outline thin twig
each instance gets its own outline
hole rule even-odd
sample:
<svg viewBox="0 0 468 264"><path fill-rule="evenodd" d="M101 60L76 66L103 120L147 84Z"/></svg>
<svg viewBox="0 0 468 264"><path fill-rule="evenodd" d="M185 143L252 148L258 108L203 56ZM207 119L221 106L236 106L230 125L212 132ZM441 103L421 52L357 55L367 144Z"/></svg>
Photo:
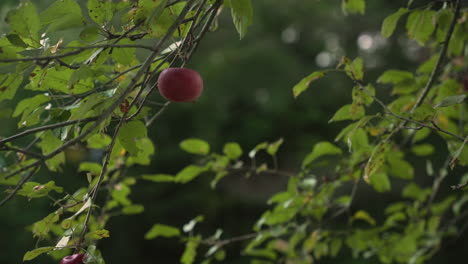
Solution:
<svg viewBox="0 0 468 264"><path fill-rule="evenodd" d="M138 80L147 70L150 66L152 61L156 56L163 44L173 33L177 29L181 22L185 17L192 5L195 0L189 0L184 8L179 15L175 21L167 31L163 38L156 44L153 53L149 56L136 76L132 79L132 83L128 87L114 104L111 110L113 111L126 97L128 94L134 87ZM119 130L123 124L127 113L124 113L115 129L111 142L108 146L107 151L100 174L99 178L97 183L91 192L91 200L94 202L100 187L102 181L107 170L107 166L109 162L112 150L114 146ZM77 251L78 251L80 246L81 247L88 228L89 221L91 216L92 208L89 208L86 218L83 224L83 229L79 239Z"/></svg>
<svg viewBox="0 0 468 264"><path fill-rule="evenodd" d="M448 30L439 55L438 59L424 88L413 107L412 106L411 112L415 112L416 108L420 106L428 94L433 85L437 78L438 74L442 67L442 64L445 59L449 43L453 34L454 29L460 14L461 4L461 0L456 0L455 12Z"/></svg>
<svg viewBox="0 0 468 264"><path fill-rule="evenodd" d="M158 111L158 112L151 117L145 124L146 127L148 127L163 113L166 108L170 103L170 101L167 101Z"/></svg>
<svg viewBox="0 0 468 264"><path fill-rule="evenodd" d="M30 171L28 175L22 178L20 182L17 183L15 187L4 199L0 201L0 207L4 205L7 202L12 199L23 186L28 180L36 174L40 167L41 166L39 166L34 169L35 170Z"/></svg>
<svg viewBox="0 0 468 264"><path fill-rule="evenodd" d="M65 47L61 49L76 49L76 50L56 55L21 58L9 59L0 59L0 63L20 62L35 61L45 61L47 62L78 54L90 49L103 48L103 49L110 48L138 48L147 49L154 52L154 47L144 45L134 44L96 44L98 45L79 47Z"/></svg>
<svg viewBox="0 0 468 264"><path fill-rule="evenodd" d="M114 147L119 131L123 124L125 119L126 113L124 113L116 127L112 138L110 143L107 147L106 153L100 174L98 180L96 184L91 192L91 197L90 195L91 202L95 202L97 194L99 190L101 184L107 171L107 167L109 163L111 156L112 151ZM88 227L92 211L92 206L88 210L85 220L83 224L83 229L81 233L78 245L80 245L83 243ZM79 247L75 250L79 251Z"/></svg>
<svg viewBox="0 0 468 264"><path fill-rule="evenodd" d="M43 159L43 155L39 153L38 153L23 149L14 147L13 146L1 145L0 147L0 151L4 150L5 151L13 151L19 153L20 153L37 158L42 159Z"/></svg>
<svg viewBox="0 0 468 264"><path fill-rule="evenodd" d="M0 139L0 145L2 145L8 142L12 141L16 139L24 136L42 131L49 130L57 128L71 125L79 123L86 123L97 120L100 117L89 117L89 118L70 120L58 123L47 125L35 128L29 129L17 134L11 136L6 138Z"/></svg>
<svg viewBox="0 0 468 264"><path fill-rule="evenodd" d="M463 142L464 138L464 137L459 136L451 132L441 128L435 125L429 125L425 123L415 120L399 115L395 113L386 105L379 99L367 90L364 86L360 86L360 88L364 90L370 96L385 110L385 113L392 116L402 120L406 122L408 122L416 124L420 127L425 127L438 132L444 133L453 137ZM410 128L412 129L416 129L417 130L421 128ZM402 126L403 129L406 126Z"/></svg>

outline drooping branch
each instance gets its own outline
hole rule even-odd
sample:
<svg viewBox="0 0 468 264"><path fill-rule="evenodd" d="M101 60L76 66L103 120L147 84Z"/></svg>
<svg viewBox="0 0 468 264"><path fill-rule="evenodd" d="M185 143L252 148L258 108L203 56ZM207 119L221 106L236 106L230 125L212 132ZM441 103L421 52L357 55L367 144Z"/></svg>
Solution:
<svg viewBox="0 0 468 264"><path fill-rule="evenodd" d="M140 78L147 74L148 70L156 57L158 56L164 45L171 37L175 31L180 25L192 6L195 0L189 0L174 22L163 37L152 47L152 51L135 74L126 88L108 108L95 120L93 120L94 123L78 136L69 140L49 153L42 156L42 158L32 163L5 176L4 178L10 178L17 174L32 168L39 167L39 165L45 161L54 157L65 150L66 148L79 142L102 124L125 99L139 84ZM16 185L16 189L20 190L30 177L26 177Z"/></svg>

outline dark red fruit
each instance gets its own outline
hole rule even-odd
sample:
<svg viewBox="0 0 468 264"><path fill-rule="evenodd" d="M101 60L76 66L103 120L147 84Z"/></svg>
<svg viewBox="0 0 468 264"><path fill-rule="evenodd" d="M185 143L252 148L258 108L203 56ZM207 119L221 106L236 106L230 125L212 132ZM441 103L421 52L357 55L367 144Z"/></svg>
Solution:
<svg viewBox="0 0 468 264"><path fill-rule="evenodd" d="M158 85L159 91L163 97L170 101L177 102L190 102L194 101L199 98L203 90L203 81L199 73L193 70L185 68L168 68L161 72L158 79Z"/></svg>
<svg viewBox="0 0 468 264"><path fill-rule="evenodd" d="M83 264L83 260L85 256L85 254L81 253L77 254L75 254L68 256L64 257L60 262L60 264Z"/></svg>

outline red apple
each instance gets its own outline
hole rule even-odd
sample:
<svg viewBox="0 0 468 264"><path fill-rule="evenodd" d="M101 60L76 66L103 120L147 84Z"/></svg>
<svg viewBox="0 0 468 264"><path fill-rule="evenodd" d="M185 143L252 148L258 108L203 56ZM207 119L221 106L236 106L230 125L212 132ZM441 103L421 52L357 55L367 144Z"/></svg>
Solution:
<svg viewBox="0 0 468 264"><path fill-rule="evenodd" d="M163 97L170 101L175 102L190 102L194 101L199 98L203 90L203 81L199 73L193 70L185 68L168 68L160 73L158 80L158 85L159 91Z"/></svg>
<svg viewBox="0 0 468 264"><path fill-rule="evenodd" d="M75 254L64 257L60 262L60 264L83 264L83 260L85 256L85 254L81 253L77 253L79 254Z"/></svg>

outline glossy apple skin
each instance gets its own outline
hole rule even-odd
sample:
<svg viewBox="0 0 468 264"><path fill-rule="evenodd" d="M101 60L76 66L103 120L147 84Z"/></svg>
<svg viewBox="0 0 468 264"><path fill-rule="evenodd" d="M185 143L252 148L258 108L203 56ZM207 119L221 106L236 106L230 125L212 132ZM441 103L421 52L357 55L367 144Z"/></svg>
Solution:
<svg viewBox="0 0 468 264"><path fill-rule="evenodd" d="M85 254L81 253L77 254L75 254L68 256L64 257L60 262L60 264L83 264L83 261Z"/></svg>
<svg viewBox="0 0 468 264"><path fill-rule="evenodd" d="M158 78L158 87L159 91L163 97L170 101L175 102L193 102L199 98L203 90L203 81L199 73L193 70L185 68L168 68L161 72Z"/></svg>

